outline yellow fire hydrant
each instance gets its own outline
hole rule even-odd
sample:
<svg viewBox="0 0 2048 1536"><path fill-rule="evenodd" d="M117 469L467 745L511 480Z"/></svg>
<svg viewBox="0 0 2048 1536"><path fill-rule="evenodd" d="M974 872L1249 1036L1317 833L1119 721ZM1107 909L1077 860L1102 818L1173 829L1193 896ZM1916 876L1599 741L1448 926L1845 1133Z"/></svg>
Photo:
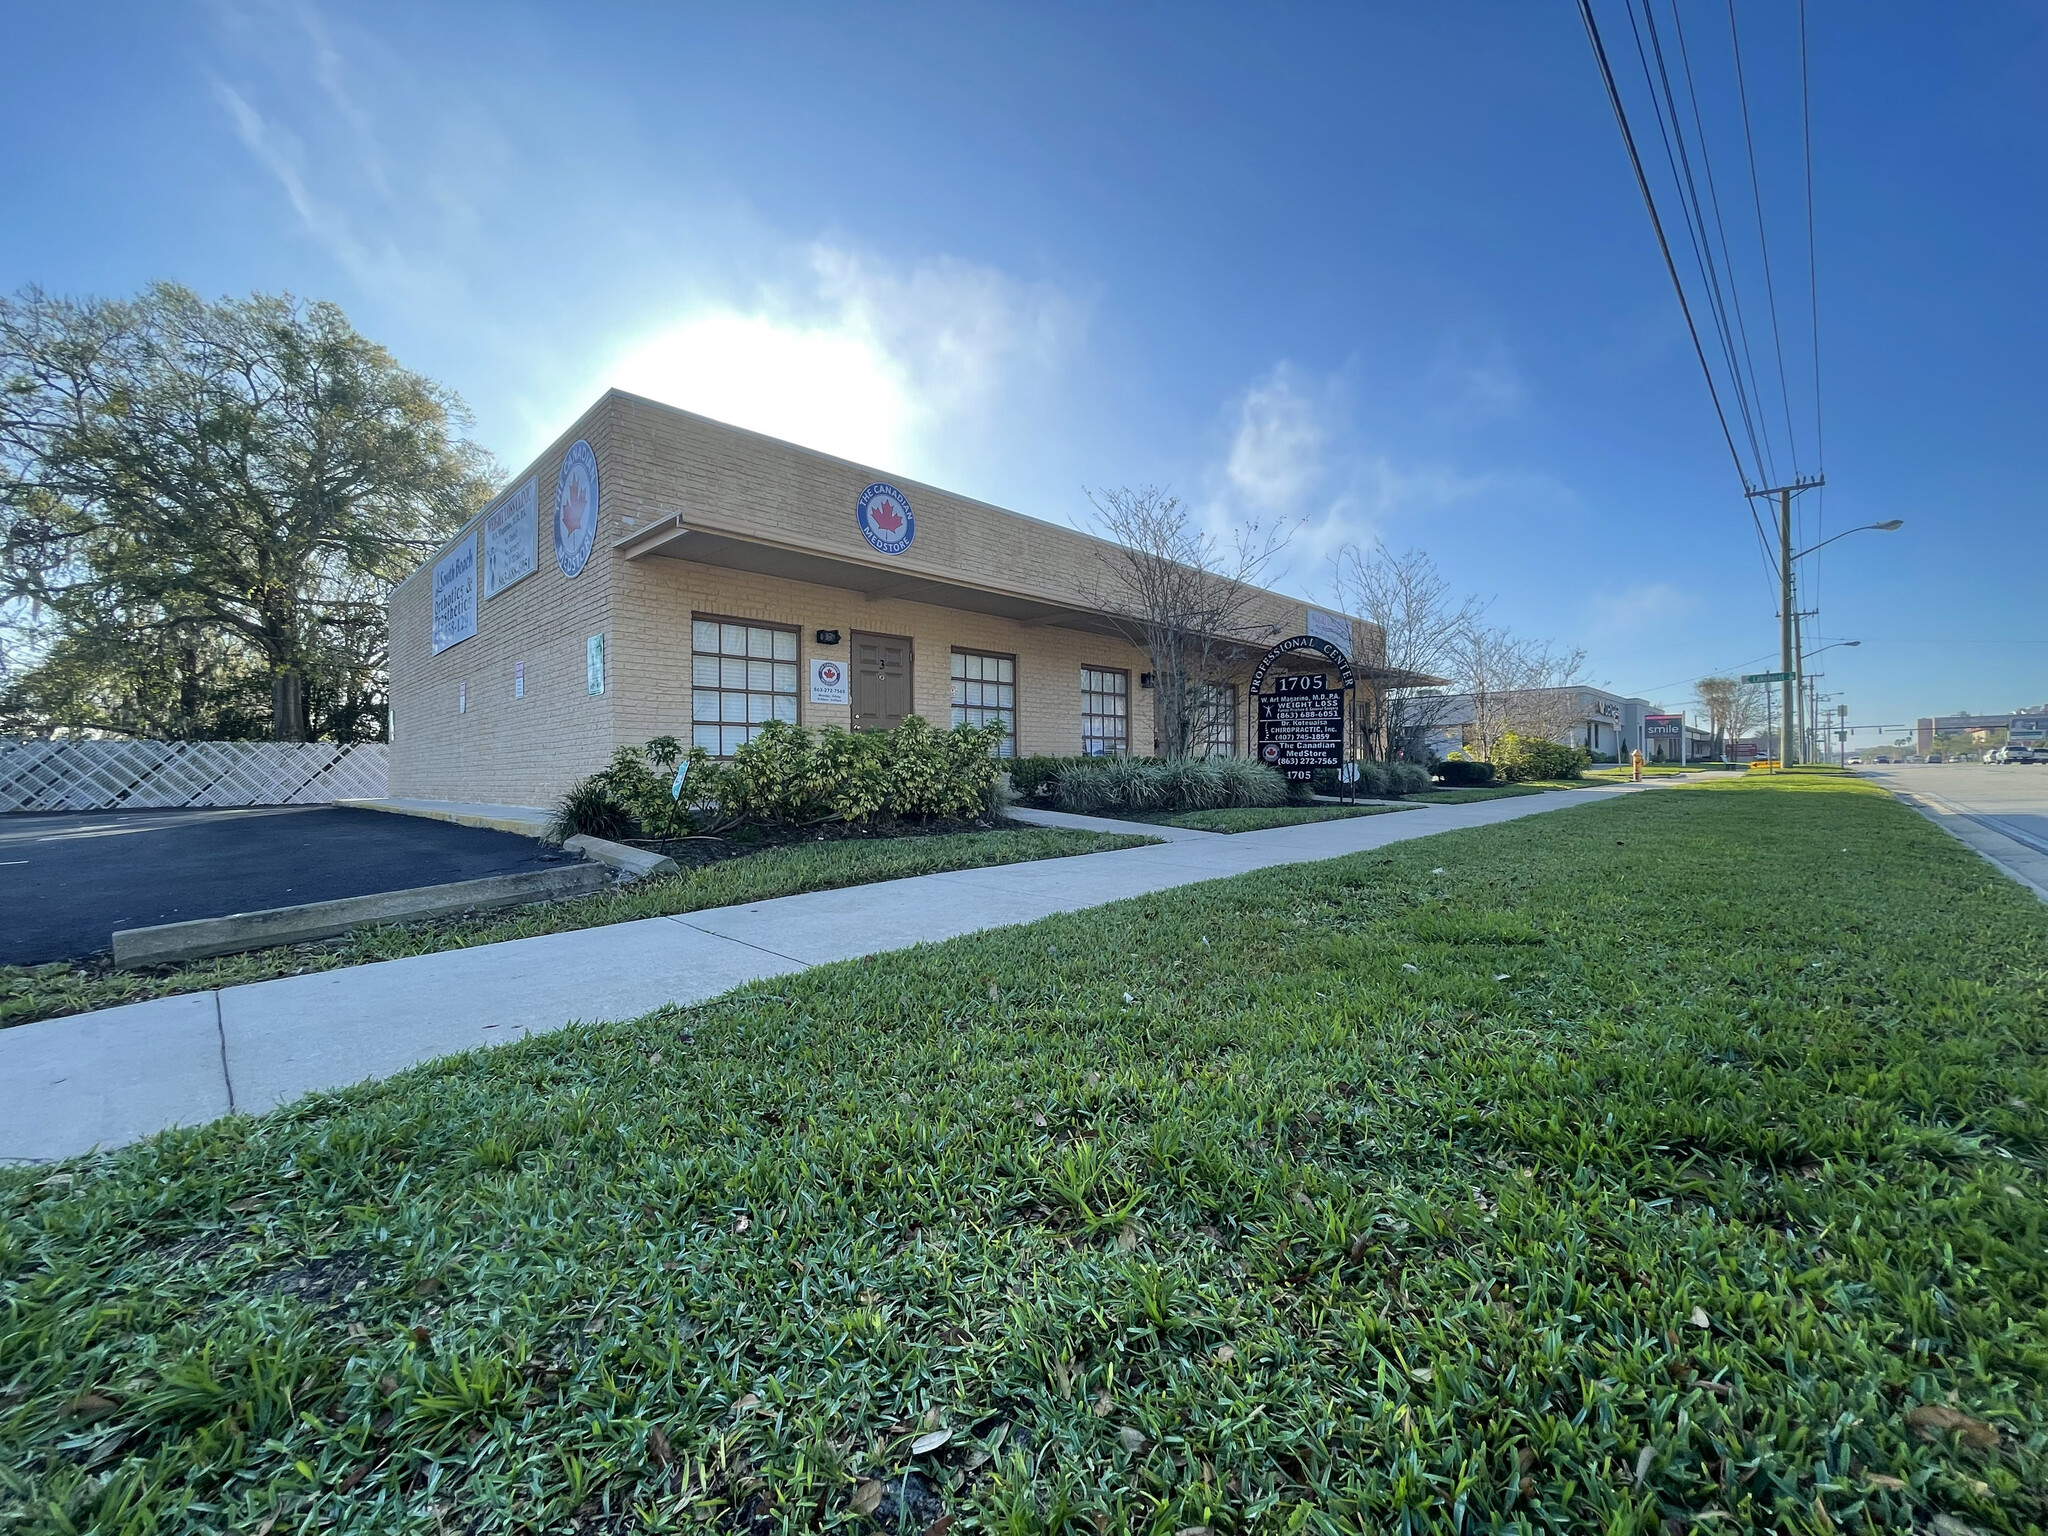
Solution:
<svg viewBox="0 0 2048 1536"><path fill-rule="evenodd" d="M1641 782L1643 775L1642 771L1644 759L1640 750L1635 750L1631 752L1632 781Z"/></svg>

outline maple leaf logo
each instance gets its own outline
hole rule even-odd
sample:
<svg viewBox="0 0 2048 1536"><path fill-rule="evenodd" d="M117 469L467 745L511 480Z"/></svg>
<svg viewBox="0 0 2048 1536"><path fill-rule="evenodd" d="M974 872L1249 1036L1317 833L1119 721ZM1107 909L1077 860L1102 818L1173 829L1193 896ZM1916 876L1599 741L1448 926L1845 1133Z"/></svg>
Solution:
<svg viewBox="0 0 2048 1536"><path fill-rule="evenodd" d="M587 505L587 489L583 480L579 477L571 480L562 517L564 527L572 534L581 530Z"/></svg>
<svg viewBox="0 0 2048 1536"><path fill-rule="evenodd" d="M870 510L868 515L871 523L885 534L892 536L903 528L904 521L891 502L884 500L875 504Z"/></svg>

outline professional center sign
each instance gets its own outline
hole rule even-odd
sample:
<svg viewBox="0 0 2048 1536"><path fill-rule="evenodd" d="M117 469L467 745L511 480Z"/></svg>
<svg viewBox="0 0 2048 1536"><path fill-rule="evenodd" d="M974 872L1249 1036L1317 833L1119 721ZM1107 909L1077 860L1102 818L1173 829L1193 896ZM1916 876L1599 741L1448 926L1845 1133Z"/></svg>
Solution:
<svg viewBox="0 0 2048 1536"><path fill-rule="evenodd" d="M1339 769L1344 759L1346 722L1356 679L1347 656L1329 640L1315 635L1300 635L1280 642L1267 653L1253 674L1249 690L1255 705L1259 760L1294 781L1309 782L1317 769ZM1268 676L1277 663L1316 657L1327 663L1328 671Z"/></svg>

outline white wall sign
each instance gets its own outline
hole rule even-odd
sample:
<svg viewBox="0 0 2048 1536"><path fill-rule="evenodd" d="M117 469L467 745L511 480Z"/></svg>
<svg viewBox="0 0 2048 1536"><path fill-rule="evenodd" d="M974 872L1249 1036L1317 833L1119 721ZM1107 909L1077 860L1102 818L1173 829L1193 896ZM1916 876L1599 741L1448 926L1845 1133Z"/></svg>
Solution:
<svg viewBox="0 0 2048 1536"><path fill-rule="evenodd" d="M537 569L537 481L531 478L485 515L483 537L483 597L490 599Z"/></svg>
<svg viewBox="0 0 2048 1536"><path fill-rule="evenodd" d="M1304 633L1326 641L1335 646L1348 658L1352 654L1353 640L1351 622L1344 616L1308 605L1305 610Z"/></svg>
<svg viewBox="0 0 2048 1536"><path fill-rule="evenodd" d="M588 636L586 645L587 691L590 695L602 695L605 690L605 637L602 633Z"/></svg>
<svg viewBox="0 0 2048 1536"><path fill-rule="evenodd" d="M846 664L836 658L813 658L810 667L810 703L846 705L850 699Z"/></svg>
<svg viewBox="0 0 2048 1536"><path fill-rule="evenodd" d="M478 625L477 544L472 535L453 548L433 568L433 590L432 653L437 654L476 634Z"/></svg>
<svg viewBox="0 0 2048 1536"><path fill-rule="evenodd" d="M554 544L558 565L564 575L573 578L581 573L591 553L599 509L599 483L594 454L587 441L578 439L565 454L559 473L554 508Z"/></svg>

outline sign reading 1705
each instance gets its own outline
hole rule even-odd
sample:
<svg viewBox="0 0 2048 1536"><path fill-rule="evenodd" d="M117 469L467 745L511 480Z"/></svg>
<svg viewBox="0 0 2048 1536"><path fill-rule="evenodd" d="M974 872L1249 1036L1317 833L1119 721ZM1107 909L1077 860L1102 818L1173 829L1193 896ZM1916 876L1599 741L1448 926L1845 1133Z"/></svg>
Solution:
<svg viewBox="0 0 2048 1536"><path fill-rule="evenodd" d="M1337 769L1343 760L1349 698L1356 681L1348 659L1333 644L1320 638L1303 635L1284 640L1267 653L1253 674L1249 690L1256 707L1255 718L1259 759L1294 781L1310 782L1318 769ZM1327 672L1267 676L1278 665L1301 653L1320 657L1337 668L1336 684Z"/></svg>

